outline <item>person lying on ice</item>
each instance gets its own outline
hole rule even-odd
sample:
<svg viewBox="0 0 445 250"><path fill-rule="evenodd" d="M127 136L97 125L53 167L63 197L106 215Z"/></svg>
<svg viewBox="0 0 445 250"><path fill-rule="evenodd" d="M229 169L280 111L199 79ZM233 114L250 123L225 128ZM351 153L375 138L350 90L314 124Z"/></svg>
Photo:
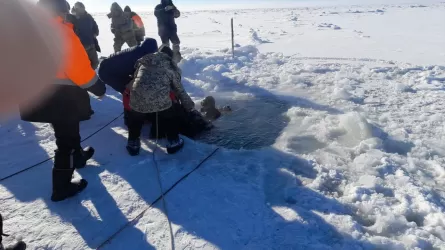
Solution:
<svg viewBox="0 0 445 250"><path fill-rule="evenodd" d="M128 138L127 149L130 155L134 156L139 154L141 144L140 141L141 130L148 116L155 117L154 122L163 132L168 140L167 151L169 154L173 154L180 150L184 145L184 141L179 136L179 118L176 113L170 94L172 90L187 112L193 111L195 104L184 89L181 82L181 71L173 60L173 51L168 47L163 45L157 53L146 55L138 61L134 75L134 79L130 84L130 105L131 111L128 117L128 124L129 134Z"/></svg>

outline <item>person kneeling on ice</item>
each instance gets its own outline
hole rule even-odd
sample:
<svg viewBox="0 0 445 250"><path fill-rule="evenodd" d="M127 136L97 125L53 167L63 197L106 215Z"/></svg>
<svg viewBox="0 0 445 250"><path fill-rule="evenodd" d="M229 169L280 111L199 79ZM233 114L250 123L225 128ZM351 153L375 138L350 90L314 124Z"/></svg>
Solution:
<svg viewBox="0 0 445 250"><path fill-rule="evenodd" d="M65 57L59 71L54 77L53 88L49 90L45 99L31 107L25 106L20 106L20 113L22 120L31 122L50 123L54 129L55 142L57 146L54 158L54 167L52 171L52 193L51 200L55 202L60 201L73 196L85 189L88 183L83 178L79 181L72 181L73 174L76 169L85 167L87 161L94 155L94 149L90 147L82 149L79 122L89 119L91 109L88 92L92 93L100 98L105 94L106 90L104 83L97 77L96 73L92 68L87 54L81 42L74 32L71 25L64 21L64 15L67 6L65 0L40 0L39 5L52 11L53 15L53 22L68 45L69 46L65 46Z"/></svg>
<svg viewBox="0 0 445 250"><path fill-rule="evenodd" d="M172 58L173 54L172 50L168 47L163 45L157 53L147 55L140 59L137 64L134 79L130 85L130 103L131 111L128 118L128 126L129 132L127 148L130 155L134 156L139 154L141 144L140 140L141 130L144 123L148 116L155 117L154 122L158 127L162 129L168 141L167 150L168 154L173 154L180 150L184 145L184 141L179 136L179 120L170 97L170 92L173 91L186 111L191 112L194 108L195 104L185 90L181 82L181 74L180 70Z"/></svg>

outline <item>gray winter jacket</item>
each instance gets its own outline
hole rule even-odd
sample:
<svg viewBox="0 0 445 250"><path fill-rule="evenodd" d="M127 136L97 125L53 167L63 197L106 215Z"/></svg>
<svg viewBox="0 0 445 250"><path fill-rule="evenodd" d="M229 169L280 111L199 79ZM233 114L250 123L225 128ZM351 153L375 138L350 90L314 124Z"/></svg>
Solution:
<svg viewBox="0 0 445 250"><path fill-rule="evenodd" d="M153 113L163 111L169 109L172 105L172 101L170 98L170 93L172 90L186 110L191 110L194 108L195 104L185 90L181 82L181 73L179 68L174 64L169 56L164 53L158 52L153 54L149 54L138 60L134 79L131 84L132 84L130 96L130 106L134 111L142 113Z"/></svg>

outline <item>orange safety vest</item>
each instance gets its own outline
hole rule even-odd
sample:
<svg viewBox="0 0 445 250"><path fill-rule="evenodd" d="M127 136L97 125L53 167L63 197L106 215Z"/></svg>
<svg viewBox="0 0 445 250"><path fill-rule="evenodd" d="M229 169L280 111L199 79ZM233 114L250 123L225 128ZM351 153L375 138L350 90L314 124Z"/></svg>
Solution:
<svg viewBox="0 0 445 250"><path fill-rule="evenodd" d="M139 29L143 28L144 26L143 22L140 16L136 14L136 16L135 14L132 18L134 22Z"/></svg>
<svg viewBox="0 0 445 250"><path fill-rule="evenodd" d="M63 62L60 67L56 76L57 80L56 83L63 85L76 85L84 89L90 87L95 84L98 79L96 72L92 68L87 54L80 40L72 29L72 24L65 22L62 17L58 16L55 21L60 29L64 41L65 47L63 58Z"/></svg>

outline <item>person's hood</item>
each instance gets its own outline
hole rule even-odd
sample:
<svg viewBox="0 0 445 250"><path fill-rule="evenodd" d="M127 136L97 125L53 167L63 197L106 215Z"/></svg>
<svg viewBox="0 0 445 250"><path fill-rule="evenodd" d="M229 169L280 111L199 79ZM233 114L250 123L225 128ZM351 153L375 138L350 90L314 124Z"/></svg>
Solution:
<svg viewBox="0 0 445 250"><path fill-rule="evenodd" d="M166 54L171 58L173 58L173 52L170 48L170 47L164 44L158 49L158 51Z"/></svg>
<svg viewBox="0 0 445 250"><path fill-rule="evenodd" d="M143 65L145 65L151 67L156 66L154 67L160 68L173 70L177 70L172 60L167 54L160 52L155 52L157 53L148 54L137 61Z"/></svg>
<svg viewBox="0 0 445 250"><path fill-rule="evenodd" d="M132 12L131 8L128 6L127 5L124 9L124 12Z"/></svg>
<svg viewBox="0 0 445 250"><path fill-rule="evenodd" d="M115 2L111 5L110 12L108 15L109 17L112 16L118 16L122 14L123 14L123 9L121 7L118 3Z"/></svg>

